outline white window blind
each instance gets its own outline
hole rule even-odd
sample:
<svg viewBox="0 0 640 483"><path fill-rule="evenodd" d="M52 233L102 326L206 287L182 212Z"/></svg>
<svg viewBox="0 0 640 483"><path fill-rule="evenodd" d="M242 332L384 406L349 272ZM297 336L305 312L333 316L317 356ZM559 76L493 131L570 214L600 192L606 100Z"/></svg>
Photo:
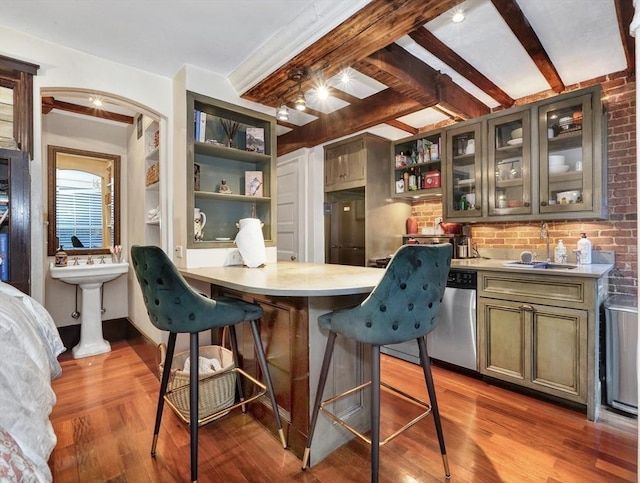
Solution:
<svg viewBox="0 0 640 483"><path fill-rule="evenodd" d="M56 223L57 235L60 245L72 248L72 236L76 236L85 248L99 248L103 246L102 203L102 196L101 177L85 172L72 170L57 170L56 215Z"/></svg>

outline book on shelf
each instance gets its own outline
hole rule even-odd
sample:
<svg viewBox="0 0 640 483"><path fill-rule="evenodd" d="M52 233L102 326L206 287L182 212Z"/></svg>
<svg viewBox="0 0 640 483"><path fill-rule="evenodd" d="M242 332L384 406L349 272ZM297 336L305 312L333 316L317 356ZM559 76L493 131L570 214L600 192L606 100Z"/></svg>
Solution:
<svg viewBox="0 0 640 483"><path fill-rule="evenodd" d="M197 110L195 110L194 120L195 124L195 129L194 138L196 142L205 142L206 136L206 129L207 113Z"/></svg>
<svg viewBox="0 0 640 483"><path fill-rule="evenodd" d="M194 114L194 138L196 142L198 141L200 133L200 111L195 109Z"/></svg>
<svg viewBox="0 0 640 483"><path fill-rule="evenodd" d="M248 151L265 154L265 150L264 129L255 127L246 127L246 150Z"/></svg>
<svg viewBox="0 0 640 483"><path fill-rule="evenodd" d="M200 116L199 123L200 121L199 135L197 139L198 142L205 142L206 136L206 130L207 114L204 112L200 112Z"/></svg>
<svg viewBox="0 0 640 483"><path fill-rule="evenodd" d="M9 281L9 245L8 234L4 233L0 233L0 281Z"/></svg>
<svg viewBox="0 0 640 483"><path fill-rule="evenodd" d="M255 197L263 197L263 175L262 171L245 171L245 195Z"/></svg>

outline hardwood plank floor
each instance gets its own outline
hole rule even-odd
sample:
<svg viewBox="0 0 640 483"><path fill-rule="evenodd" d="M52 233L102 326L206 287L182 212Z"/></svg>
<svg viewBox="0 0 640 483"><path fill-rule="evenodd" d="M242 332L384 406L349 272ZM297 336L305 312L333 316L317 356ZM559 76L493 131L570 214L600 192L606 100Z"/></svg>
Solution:
<svg viewBox="0 0 640 483"><path fill-rule="evenodd" d="M506 390L435 366L434 377L453 482L614 482L637 481L637 420L606 412L598 423L589 422L584 414ZM126 342L117 342L108 354L78 360L62 357L63 375L53 383L58 400L51 417L59 441L49 461L55 482L173 482L189 480L189 429L166 407L155 459L149 455L159 381ZM310 469L301 472L299 459L281 447L278 440L249 416L237 411L202 428L199 441L199 482L302 482L325 483L369 481L369 447L353 440ZM428 417L381 449L380 482L446 482L432 418ZM420 367L383 355L383 380L413 395L427 399ZM390 396L383 391L383 437L393 427L408 420L415 409L411 404Z"/></svg>

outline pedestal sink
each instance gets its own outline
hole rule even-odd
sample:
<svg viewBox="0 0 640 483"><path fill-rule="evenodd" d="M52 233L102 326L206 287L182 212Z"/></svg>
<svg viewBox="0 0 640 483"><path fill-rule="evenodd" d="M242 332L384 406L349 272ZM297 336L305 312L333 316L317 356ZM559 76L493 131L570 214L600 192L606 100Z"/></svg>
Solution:
<svg viewBox="0 0 640 483"><path fill-rule="evenodd" d="M75 265L71 264L65 267L59 267L51 263L50 268L50 274L52 278L61 280L69 284L79 285L82 292L81 319L81 334L79 344L72 348L73 358L80 358L110 352L110 343L103 338L101 314L101 288L103 283L111 281L128 271L129 264L125 262L115 263L100 263L88 264L83 260L81 264Z"/></svg>

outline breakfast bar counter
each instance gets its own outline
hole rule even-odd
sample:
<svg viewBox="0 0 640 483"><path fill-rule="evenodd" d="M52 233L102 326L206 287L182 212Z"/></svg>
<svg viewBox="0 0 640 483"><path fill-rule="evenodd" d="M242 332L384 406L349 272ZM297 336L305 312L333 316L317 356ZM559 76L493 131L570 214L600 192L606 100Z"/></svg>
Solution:
<svg viewBox="0 0 640 483"><path fill-rule="evenodd" d="M308 297L365 294L369 293L382 277L383 271L374 268L327 264L279 261L279 262L252 269L241 266L213 267L181 269L181 273L186 277L214 284L226 288L250 292L256 294L276 296L299 296Z"/></svg>
<svg viewBox="0 0 640 483"><path fill-rule="evenodd" d="M334 309L354 306L361 302L382 278L384 271L376 268L295 262L277 262L258 268L235 266L179 269L184 277L195 287L202 288L202 283L210 285L211 294L229 296L260 304L265 311L260 328L263 342L289 449L301 459L304 452L309 426L311 403L314 399L327 335L318 330L317 317ZM326 387L326 394L336 394L367 381L370 373L370 362L362 346L352 340L340 338L336 344L331 370ZM352 434L323 418L319 418L314 439L311 451L311 463L315 464L337 448L352 438ZM339 401L334 409L356 428L366 430L369 423L368 395L361 392ZM239 324L237 328L241 365L250 373L257 375L257 362L253 356L251 333L247 324ZM250 413L277 436L277 431L268 399L264 398L249 406Z"/></svg>

